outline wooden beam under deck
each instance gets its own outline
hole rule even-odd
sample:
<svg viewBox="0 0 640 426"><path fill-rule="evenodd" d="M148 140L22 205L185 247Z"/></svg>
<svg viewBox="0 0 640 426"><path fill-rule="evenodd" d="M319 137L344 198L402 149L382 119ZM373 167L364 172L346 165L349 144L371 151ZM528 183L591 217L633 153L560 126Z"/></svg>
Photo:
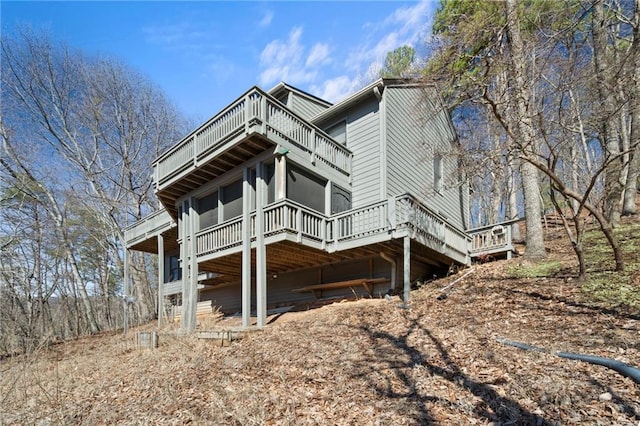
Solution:
<svg viewBox="0 0 640 426"><path fill-rule="evenodd" d="M338 252L330 253L309 247L289 241L284 241L267 245L266 249L267 267L267 275L273 275L327 265L333 263L370 257L376 257L382 252L391 257L402 259L404 251L404 246L402 238L390 241ZM201 271L215 272L222 276L210 280L210 285L221 285L231 282L237 282L241 277L241 253L235 253L230 255L206 261L199 264ZM439 268L445 268L449 266L450 261L415 242L411 240L411 256L413 260ZM251 259L252 270L256 268L255 249L253 249Z"/></svg>

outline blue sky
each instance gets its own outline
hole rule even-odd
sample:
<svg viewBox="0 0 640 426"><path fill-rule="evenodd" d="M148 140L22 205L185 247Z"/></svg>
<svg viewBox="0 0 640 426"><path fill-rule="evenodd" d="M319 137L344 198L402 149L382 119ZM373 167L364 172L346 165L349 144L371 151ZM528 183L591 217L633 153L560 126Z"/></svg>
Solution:
<svg viewBox="0 0 640 426"><path fill-rule="evenodd" d="M213 2L209 1L181 2L166 1L158 2L52 2L0 1L0 17L3 35L10 34L17 24L24 24L47 31L54 37L88 54L103 54L118 58L147 76L164 90L169 97L189 119L203 120L214 114L253 85L268 89L283 81L333 102L337 101L375 79L387 52L406 43L420 49L429 33L429 23L437 4L434 0L424 2L381 1L267 2Z"/></svg>

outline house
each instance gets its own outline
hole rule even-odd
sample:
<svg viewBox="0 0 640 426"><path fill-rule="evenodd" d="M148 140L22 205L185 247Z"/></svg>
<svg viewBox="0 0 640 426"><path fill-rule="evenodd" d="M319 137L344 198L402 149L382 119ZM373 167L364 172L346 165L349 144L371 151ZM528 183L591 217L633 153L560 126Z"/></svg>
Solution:
<svg viewBox="0 0 640 426"><path fill-rule="evenodd" d="M468 232L468 187L458 179L458 158L454 155L456 136L449 116L433 87L402 80L381 79L334 105L282 82L268 92L254 86L155 160L153 167L153 182L163 208L125 229L126 249L158 254L159 316L166 301L182 307L182 326L187 332L195 329L197 302L209 301L226 312L242 312L243 326L250 326L253 309L259 328L265 325L267 309L321 297L336 297L353 294L376 297L397 290L408 300L411 282L446 272L451 266L469 264L473 238ZM128 284L128 269L125 265L125 280Z"/></svg>

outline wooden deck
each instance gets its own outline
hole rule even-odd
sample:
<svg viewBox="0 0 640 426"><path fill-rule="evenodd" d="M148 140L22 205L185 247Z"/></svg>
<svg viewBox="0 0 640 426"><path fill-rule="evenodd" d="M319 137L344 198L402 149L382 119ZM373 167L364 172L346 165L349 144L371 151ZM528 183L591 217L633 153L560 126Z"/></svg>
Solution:
<svg viewBox="0 0 640 426"><path fill-rule="evenodd" d="M296 243L326 253L335 253L386 242L409 235L412 239L438 254L462 264L469 263L469 249L472 239L466 233L449 225L446 220L410 195L406 194L335 215L328 216L289 200L283 200L264 207L264 240L266 245L286 242ZM200 231L195 234L197 259L199 263L208 263L224 257L230 257L231 261L241 253L243 237L242 221L239 217ZM153 235L153 233L141 232L149 227L147 219L139 222L142 231L134 226L127 228L126 235ZM255 211L250 219L252 247L256 248ZM155 225L154 229L163 229L170 226L171 217L160 215L156 217L168 220L165 226ZM129 241L139 243L138 237L126 240L130 249Z"/></svg>
<svg viewBox="0 0 640 426"><path fill-rule="evenodd" d="M515 251L512 241L511 234L511 225L515 222L513 221L476 228L467 231L471 238L471 245L469 251L471 258L480 258L484 256L503 256L510 259Z"/></svg>
<svg viewBox="0 0 640 426"><path fill-rule="evenodd" d="M255 86L240 97L221 112L199 127L162 155L154 163L154 181L156 194L167 210L175 217L177 213L173 204L179 197L195 189L266 151L283 150L297 163L342 185L348 185L351 172L353 153L343 145L337 142L320 129L289 110L274 98Z"/></svg>

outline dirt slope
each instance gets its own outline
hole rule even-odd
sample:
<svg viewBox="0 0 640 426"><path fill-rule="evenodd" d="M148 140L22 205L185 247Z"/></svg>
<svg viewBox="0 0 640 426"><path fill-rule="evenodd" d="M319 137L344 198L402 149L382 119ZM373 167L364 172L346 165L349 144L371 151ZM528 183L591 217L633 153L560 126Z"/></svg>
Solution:
<svg viewBox="0 0 640 426"><path fill-rule="evenodd" d="M303 312L288 313L272 318L270 326L224 348L218 341L205 341L162 334L158 350L135 350L133 336L99 336L54 346L30 356L5 360L0 362L0 424L273 424L355 424L359 425L446 424L606 424L637 425L640 420L640 385L607 368L559 358L547 353L527 352L497 343L497 336L560 351L578 352L614 358L640 367L640 312L603 309L584 302L575 281L567 278L506 280L508 261L479 266L452 287L454 291L441 301L439 289L465 272L413 291L411 309L404 309L398 300L362 300L337 303Z"/></svg>

